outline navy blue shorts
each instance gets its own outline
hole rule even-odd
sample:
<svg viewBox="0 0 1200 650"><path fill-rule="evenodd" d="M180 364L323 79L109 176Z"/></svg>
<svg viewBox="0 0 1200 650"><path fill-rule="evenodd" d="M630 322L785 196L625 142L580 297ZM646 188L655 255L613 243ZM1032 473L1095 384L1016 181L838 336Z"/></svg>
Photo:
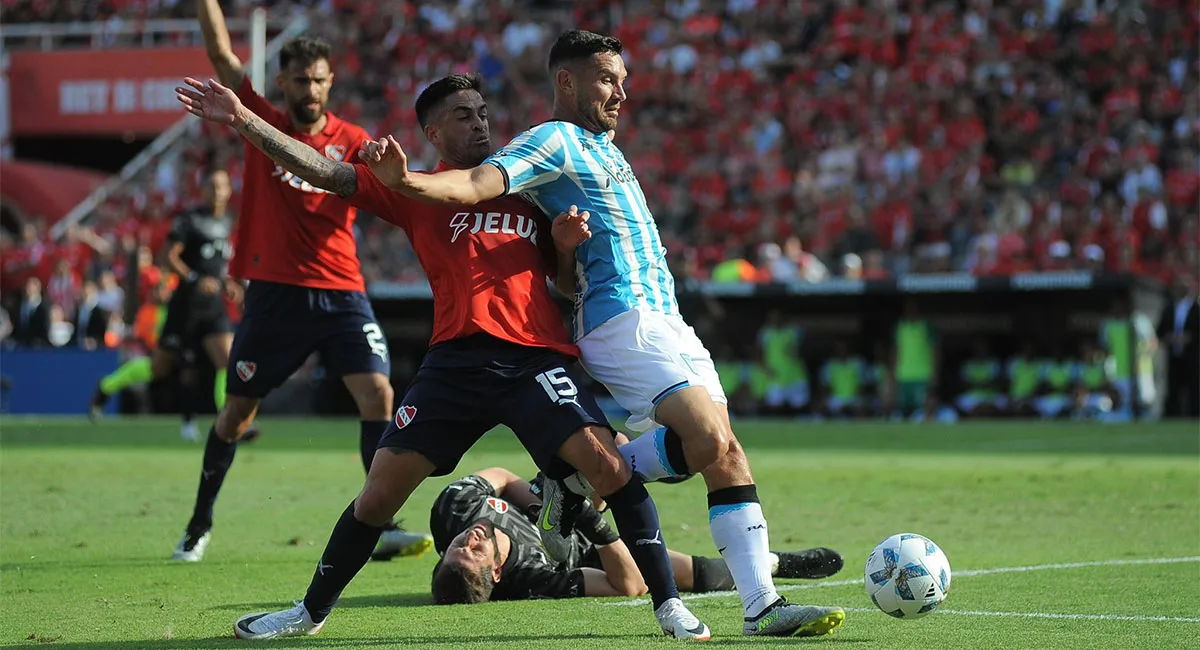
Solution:
<svg viewBox="0 0 1200 650"><path fill-rule="evenodd" d="M201 294L196 287L185 282L177 287L167 305L167 314L159 338L159 348L188 356L198 351L203 352L203 340L212 334L225 334L233 330L226 310L222 293L207 295Z"/></svg>
<svg viewBox="0 0 1200 650"><path fill-rule="evenodd" d="M251 281L245 293L245 308L232 343L227 378L227 394L261 399L291 376L314 351L319 353L329 376L334 377L364 373L380 373L390 377L390 362L386 340L377 322L366 294L354 291L316 289L262 281Z"/></svg>
<svg viewBox="0 0 1200 650"><path fill-rule="evenodd" d="M452 474L464 454L488 431L501 423L511 428L539 468L558 479L573 470L556 456L564 441L586 425L610 426L591 393L580 389L580 382L570 369L575 360L553 350L516 345L482 333L465 338L441 343L431 347L380 442L380 447L406 449L421 453L436 466L433 476Z"/></svg>

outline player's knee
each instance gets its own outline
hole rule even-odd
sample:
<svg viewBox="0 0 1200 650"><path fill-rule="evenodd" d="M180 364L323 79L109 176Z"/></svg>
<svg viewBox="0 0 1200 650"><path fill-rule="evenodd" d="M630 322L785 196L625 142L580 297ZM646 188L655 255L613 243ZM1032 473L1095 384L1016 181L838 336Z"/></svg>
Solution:
<svg viewBox="0 0 1200 650"><path fill-rule="evenodd" d="M239 419L226 408L221 411L218 415L214 427L214 431L218 438L227 443L232 443L237 441L241 435L239 432L240 426Z"/></svg>
<svg viewBox="0 0 1200 650"><path fill-rule="evenodd" d="M592 476L585 476L593 488L595 493L601 496L610 495L628 484L632 477L632 470L619 452L601 454L593 468Z"/></svg>
<svg viewBox="0 0 1200 650"><path fill-rule="evenodd" d="M253 420L257 407L258 401L251 398L230 395L216 419L215 430L218 437L227 442L235 442L243 436Z"/></svg>
<svg viewBox="0 0 1200 650"><path fill-rule="evenodd" d="M595 426L585 426L577 431L564 442L558 451L558 456L575 468L591 487L593 493L603 496L608 495L618 490L628 483L632 476L632 471L613 441L612 433L606 428Z"/></svg>
<svg viewBox="0 0 1200 650"><path fill-rule="evenodd" d="M689 468L694 472L708 467L729 453L732 445L736 444L733 434L725 422L715 415L698 420L691 435L681 435L685 455Z"/></svg>
<svg viewBox="0 0 1200 650"><path fill-rule="evenodd" d="M370 526L379 527L383 526L390 522L400 507L392 496L369 482L356 500L354 514L357 520Z"/></svg>
<svg viewBox="0 0 1200 650"><path fill-rule="evenodd" d="M703 473L706 479L713 485L723 486L742 485L753 483L753 479L748 461L743 448L735 437L731 436L728 451L715 462L708 466Z"/></svg>
<svg viewBox="0 0 1200 650"><path fill-rule="evenodd" d="M354 397L363 420L386 420L392 416L392 408L394 397L394 392L387 378L381 374L372 375L370 381L360 382L353 389Z"/></svg>

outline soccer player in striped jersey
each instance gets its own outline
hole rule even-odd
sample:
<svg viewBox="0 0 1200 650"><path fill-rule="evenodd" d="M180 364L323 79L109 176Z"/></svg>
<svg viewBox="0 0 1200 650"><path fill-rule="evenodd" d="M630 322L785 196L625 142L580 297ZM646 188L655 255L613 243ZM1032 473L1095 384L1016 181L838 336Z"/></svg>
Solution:
<svg viewBox="0 0 1200 650"><path fill-rule="evenodd" d="M386 185L408 196L434 202L473 204L506 195L523 193L551 215L575 205L591 214L577 226L590 235L573 251L560 247L560 268L576 277L574 333L586 371L606 385L620 404L632 413L628 426L646 433L621 450L635 470L649 480L700 472L707 482L711 533L737 585L744 609L744 634L753 636L826 635L842 624L843 609L793 605L778 595L772 580L767 528L746 456L731 429L724 394L709 352L680 315L675 296L675 287L655 223L633 170L612 139L626 94L623 85L627 75L619 39L574 29L561 35L550 51L549 66L555 94L553 119L524 132L476 167L430 174L409 173L403 149L390 135L369 153L377 159L371 169ZM561 482L547 481L546 495L563 488Z"/></svg>
<svg viewBox="0 0 1200 650"><path fill-rule="evenodd" d="M556 225L522 197L504 197L481 204L473 214L455 206L419 202L386 188L367 165L332 161L256 116L229 87L187 79L178 96L192 114L237 128L247 141L286 169L405 230L434 291L435 315L431 346L376 451L364 489L338 520L303 602L282 611L243 615L234 628L238 638L254 639L317 634L342 591L363 566L381 530L426 476L449 474L479 437L498 424L509 426L547 476L569 479L576 471L606 502L649 591L655 616L665 634L680 639L707 640L711 632L680 600L654 504L644 485L615 447L614 433L592 395L578 390L569 367L578 356L545 283L558 269L552 232L571 219L563 214ZM475 167L492 152L487 113L478 76L452 75L431 84L416 98L417 119L442 159L438 169ZM551 513L562 514L561 500L544 499L538 529L553 528Z"/></svg>

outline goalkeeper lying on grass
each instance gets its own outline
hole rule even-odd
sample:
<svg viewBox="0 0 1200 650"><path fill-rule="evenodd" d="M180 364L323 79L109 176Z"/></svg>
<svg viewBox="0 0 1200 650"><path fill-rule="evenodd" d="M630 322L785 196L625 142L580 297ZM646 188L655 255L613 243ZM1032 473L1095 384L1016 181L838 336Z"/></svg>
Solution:
<svg viewBox="0 0 1200 650"><path fill-rule="evenodd" d="M494 600L596 596L638 596L648 591L626 546L598 512L588 504L575 522L571 558L560 566L551 561L543 549L536 524L541 505L537 488L505 468L487 468L449 484L440 494L432 507L430 525L436 550L441 557L432 574L432 593L435 604L470 604ZM669 552L679 590L696 593L734 589L733 580L723 560ZM773 575L783 578L825 578L838 572L844 564L841 555L828 548L815 548L802 551L773 553ZM662 543L655 540L637 540L648 543Z"/></svg>

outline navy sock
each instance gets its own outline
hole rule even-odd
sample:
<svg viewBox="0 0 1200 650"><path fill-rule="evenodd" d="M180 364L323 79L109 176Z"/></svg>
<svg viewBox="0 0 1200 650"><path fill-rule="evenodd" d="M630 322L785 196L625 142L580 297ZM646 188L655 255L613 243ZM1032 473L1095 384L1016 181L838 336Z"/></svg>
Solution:
<svg viewBox="0 0 1200 650"><path fill-rule="evenodd" d="M303 602L314 623L319 623L327 617L344 589L367 562L381 535L382 528L370 526L357 520L354 515L354 502L350 503L336 524L319 562Z"/></svg>
<svg viewBox="0 0 1200 650"><path fill-rule="evenodd" d="M389 424L390 420L360 420L360 452L364 469L368 474L374 456L384 432Z"/></svg>
<svg viewBox="0 0 1200 650"><path fill-rule="evenodd" d="M194 420L196 408L193 387L190 382L179 380L176 395L177 395L178 407L181 417L182 422L190 422Z"/></svg>
<svg viewBox="0 0 1200 650"><path fill-rule="evenodd" d="M604 497L613 515L619 534L629 550L650 592L655 610L666 600L679 596L666 546L663 540L656 507L640 477L635 474L625 486L613 493Z"/></svg>
<svg viewBox="0 0 1200 650"><path fill-rule="evenodd" d="M680 475L686 475L691 473L688 468L681 438L673 429L667 428L664 433L663 444L667 459L673 469Z"/></svg>
<svg viewBox="0 0 1200 650"><path fill-rule="evenodd" d="M193 514L187 531L198 535L209 530L212 526L213 508L224 480L233 462L238 444L225 442L216 434L215 425L209 429L202 464L202 471Z"/></svg>

